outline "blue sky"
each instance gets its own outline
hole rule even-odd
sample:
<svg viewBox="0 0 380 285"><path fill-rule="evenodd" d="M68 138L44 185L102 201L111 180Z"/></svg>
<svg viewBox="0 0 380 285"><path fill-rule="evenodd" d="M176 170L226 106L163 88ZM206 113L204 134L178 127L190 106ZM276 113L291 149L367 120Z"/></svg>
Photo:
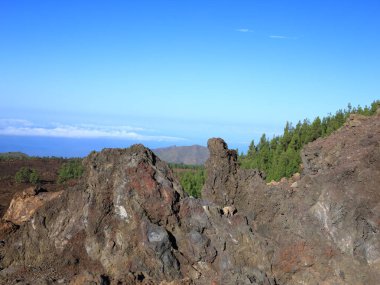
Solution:
<svg viewBox="0 0 380 285"><path fill-rule="evenodd" d="M143 1L23 1L1 0L0 8L0 151L23 150L32 154L55 155L86 155L87 149L77 152L56 145L71 138L78 145L85 142L91 147L122 146L141 142L151 147L170 145L206 144L208 137L218 136L225 138L229 145L244 150L252 139L257 139L264 131L270 136L280 133L286 121L294 122L319 115L323 116L344 107L350 102L354 105L366 105L379 98L380 56L380 1L323 1L272 1ZM48 148L53 138L56 149Z"/></svg>

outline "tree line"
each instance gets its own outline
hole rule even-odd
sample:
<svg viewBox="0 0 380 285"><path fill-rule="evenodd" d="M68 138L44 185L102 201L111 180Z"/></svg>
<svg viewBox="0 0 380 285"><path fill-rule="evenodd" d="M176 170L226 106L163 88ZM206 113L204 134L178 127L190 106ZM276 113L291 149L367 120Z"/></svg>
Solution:
<svg viewBox="0 0 380 285"><path fill-rule="evenodd" d="M359 106L354 108L349 103L347 108L339 110L334 114L330 114L324 118L317 117L312 121L305 119L301 122L300 120L294 127L291 122L287 122L284 128L283 134L269 139L264 132L257 144L252 139L247 154L240 154L238 159L242 168L251 169L258 169L265 172L267 181L278 180L284 177L290 177L295 173L300 171L300 166L301 162L300 151L304 145L317 139L318 138L327 136L342 126L350 115L354 113L368 116L373 115L380 106L380 100L376 100L369 106L363 108Z"/></svg>

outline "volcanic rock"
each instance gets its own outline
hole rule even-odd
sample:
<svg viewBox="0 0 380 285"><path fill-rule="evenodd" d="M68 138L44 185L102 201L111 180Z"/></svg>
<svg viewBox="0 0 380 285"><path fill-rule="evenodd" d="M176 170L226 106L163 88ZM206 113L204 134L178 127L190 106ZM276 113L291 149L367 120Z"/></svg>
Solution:
<svg viewBox="0 0 380 285"><path fill-rule="evenodd" d="M208 140L208 145L210 156L205 165L207 170L207 180L202 191L202 198L223 206L233 204L237 191L238 186L237 161L237 154L235 150L229 150L226 143L221 138L214 138Z"/></svg>
<svg viewBox="0 0 380 285"><path fill-rule="evenodd" d="M264 174L257 170L250 170L240 169L237 162L237 154L235 150L229 150L226 143L220 138L212 138L208 140L208 145L210 156L205 165L207 173L207 178L204 186L202 190L202 199L216 204L222 207L227 206L235 205L238 207L243 206L246 195L251 195L253 190L264 186Z"/></svg>
<svg viewBox="0 0 380 285"><path fill-rule="evenodd" d="M93 152L84 160L85 174L78 184L39 203L38 199L47 193L29 190L14 197L14 201L0 225L0 284L245 284L273 285L278 284L376 284L380 278L380 116L358 118L360 124L347 124L327 138L319 139L305 147L302 153L303 172L286 181L266 184L264 174L256 170L239 169L236 152L229 149L223 139L210 139L208 143L210 156L206 164L207 177L201 199L196 199L185 194L168 166L142 145L135 145L127 149L105 149L99 153Z"/></svg>
<svg viewBox="0 0 380 285"><path fill-rule="evenodd" d="M168 230L177 223L178 200L185 195L168 166L159 160L152 152L140 145L136 145L128 149L106 149L99 153L93 153L84 160L85 176L82 182L75 187L57 195L54 200L46 201L33 217L32 222L23 224L17 232L8 236L5 249L1 254L1 267L12 268L13 276L19 274L25 278L29 276L20 273L27 268L31 271L42 271L38 274L51 274L50 270L55 272L57 280L64 276L66 280L73 279L73 275L80 274L82 270L89 272L97 278L102 275L117 281L129 280L133 276L137 279L151 279L157 281L179 279L181 275ZM6 281L12 284L9 274L2 274ZM70 271L65 273L62 267ZM33 197L49 193L42 193Z"/></svg>

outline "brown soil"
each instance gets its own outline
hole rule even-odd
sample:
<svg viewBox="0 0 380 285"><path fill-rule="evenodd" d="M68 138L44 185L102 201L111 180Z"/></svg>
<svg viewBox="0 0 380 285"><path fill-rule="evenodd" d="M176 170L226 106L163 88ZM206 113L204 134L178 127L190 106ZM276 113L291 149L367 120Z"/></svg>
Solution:
<svg viewBox="0 0 380 285"><path fill-rule="evenodd" d="M0 160L0 217L3 216L14 194L27 188L31 184L25 183L15 183L15 174L19 171L21 167L28 167L36 170L40 176L42 188L48 191L55 191L62 190L65 186L57 183L58 171L62 164L67 161L66 159L54 158L32 158L28 159Z"/></svg>

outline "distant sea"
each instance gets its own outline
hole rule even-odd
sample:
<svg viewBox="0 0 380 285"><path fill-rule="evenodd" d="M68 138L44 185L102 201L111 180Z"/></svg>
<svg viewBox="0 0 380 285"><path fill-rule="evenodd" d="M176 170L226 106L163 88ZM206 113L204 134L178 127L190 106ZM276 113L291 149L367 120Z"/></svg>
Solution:
<svg viewBox="0 0 380 285"><path fill-rule="evenodd" d="M141 143L150 148L165 147L174 144L169 142L154 142L148 141L140 142L128 140L118 139L93 138L89 139L77 138L36 137L26 136L0 136L0 152L22 152L31 156L45 156L68 157L83 157L88 155L92 150L99 151L105 148L126 148L137 143Z"/></svg>

